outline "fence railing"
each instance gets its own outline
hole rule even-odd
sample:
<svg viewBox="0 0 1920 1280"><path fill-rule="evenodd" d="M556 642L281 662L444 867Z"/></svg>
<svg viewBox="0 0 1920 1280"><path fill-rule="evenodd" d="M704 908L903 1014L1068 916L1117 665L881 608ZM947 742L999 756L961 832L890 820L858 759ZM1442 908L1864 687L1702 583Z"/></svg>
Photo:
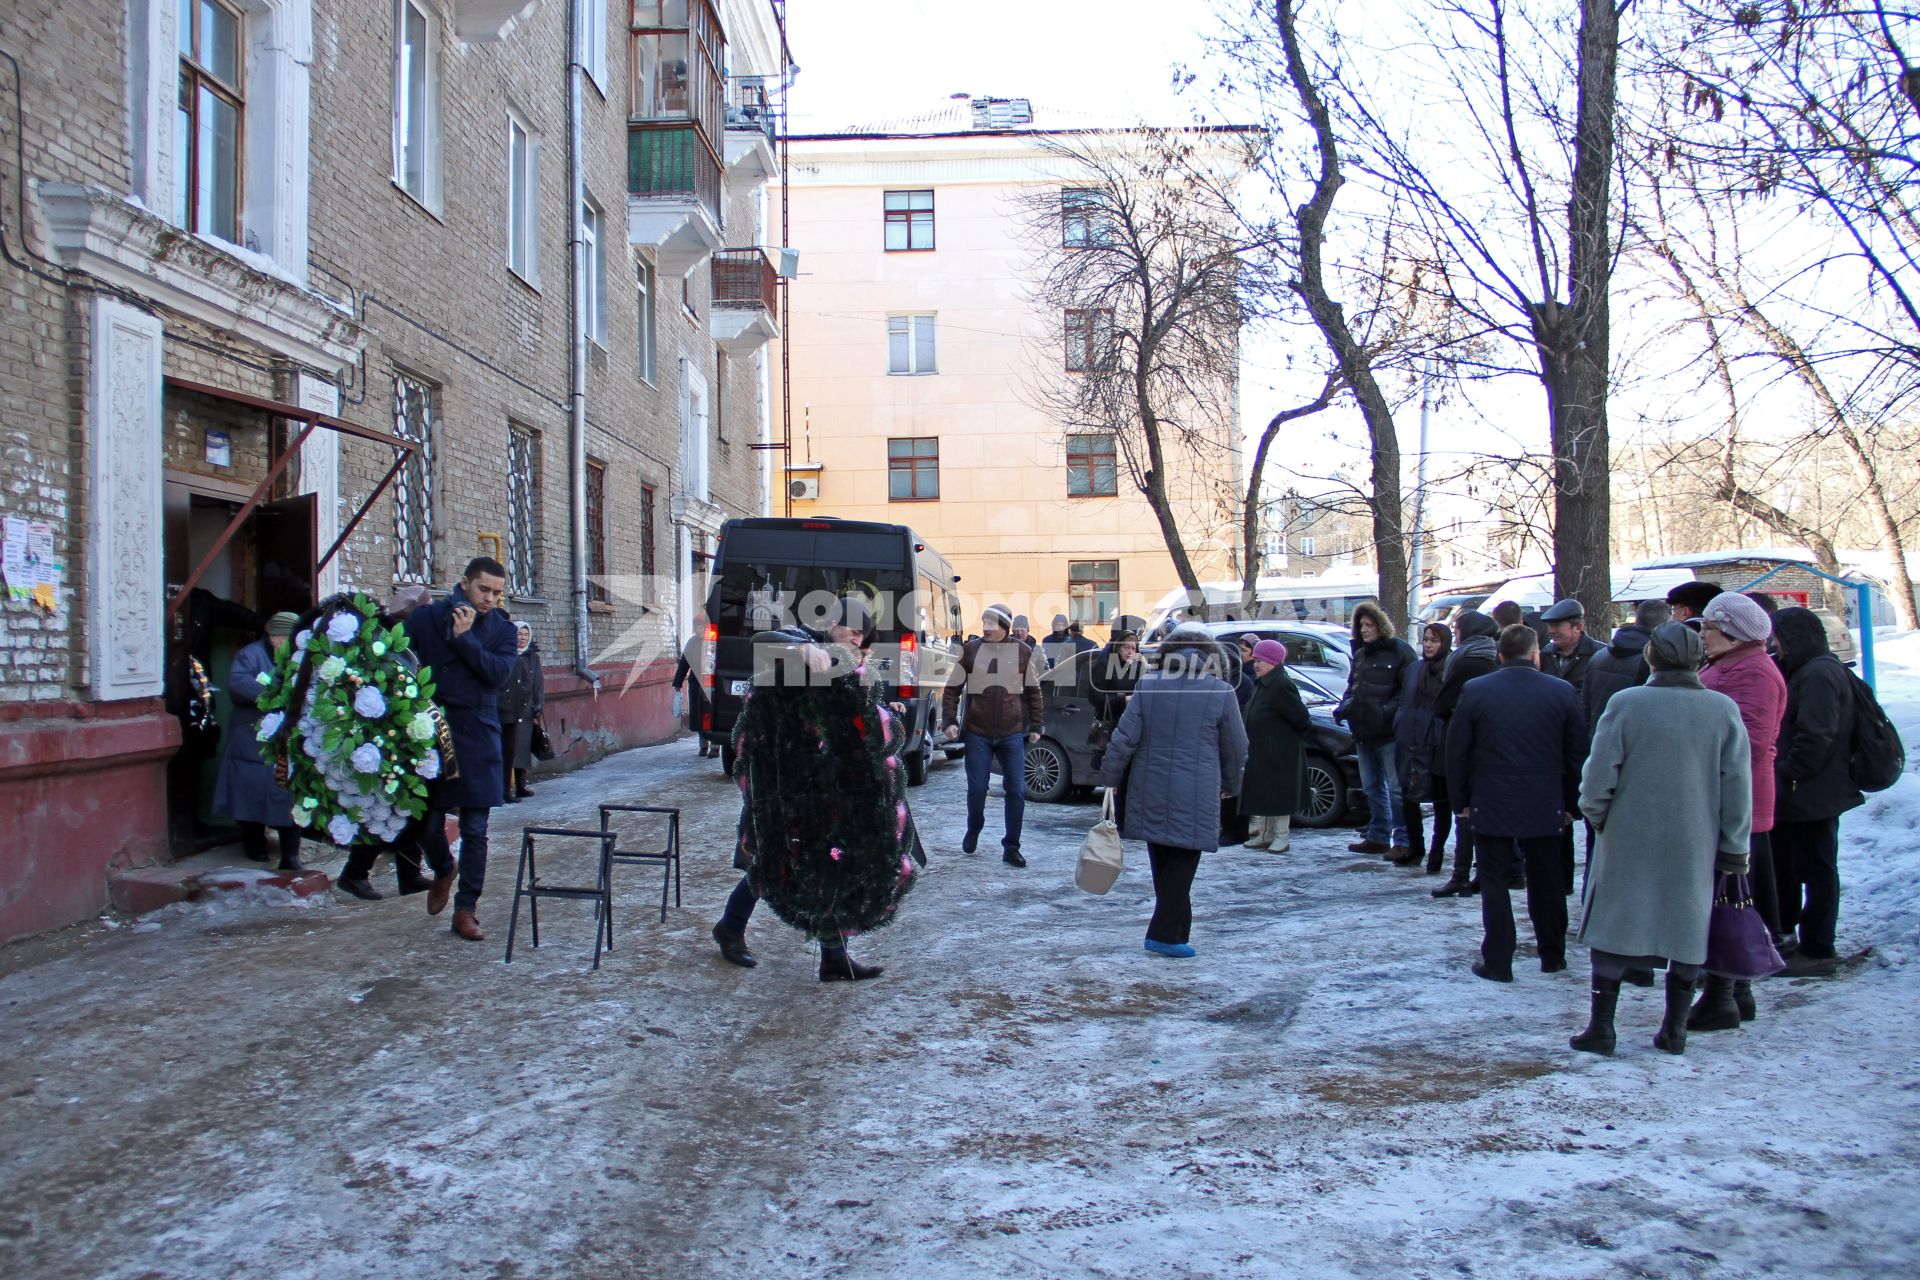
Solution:
<svg viewBox="0 0 1920 1280"><path fill-rule="evenodd" d="M629 194L643 199L692 199L698 201L718 224L721 220L721 169L710 148L692 121L632 121L629 126Z"/></svg>
<svg viewBox="0 0 1920 1280"><path fill-rule="evenodd" d="M717 251L712 258L713 305L717 308L740 309L760 309L772 313L777 311L777 273L767 255L758 248L731 248Z"/></svg>

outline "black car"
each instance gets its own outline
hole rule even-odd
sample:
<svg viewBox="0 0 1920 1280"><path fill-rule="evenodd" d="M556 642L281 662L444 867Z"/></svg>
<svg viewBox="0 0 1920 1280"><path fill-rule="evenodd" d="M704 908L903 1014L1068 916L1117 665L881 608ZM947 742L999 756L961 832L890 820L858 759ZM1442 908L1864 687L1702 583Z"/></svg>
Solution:
<svg viewBox="0 0 1920 1280"><path fill-rule="evenodd" d="M1081 654L1041 676L1045 707L1045 725L1041 742L1026 747L1026 797L1035 802L1061 802L1077 789L1094 787L1098 775L1088 737L1096 718L1090 685L1090 663L1100 656L1097 651ZM1306 674L1288 670L1314 722L1306 748L1307 798L1303 811L1292 819L1296 826L1316 828L1332 827L1363 801L1354 742L1347 730L1330 718L1339 699Z"/></svg>

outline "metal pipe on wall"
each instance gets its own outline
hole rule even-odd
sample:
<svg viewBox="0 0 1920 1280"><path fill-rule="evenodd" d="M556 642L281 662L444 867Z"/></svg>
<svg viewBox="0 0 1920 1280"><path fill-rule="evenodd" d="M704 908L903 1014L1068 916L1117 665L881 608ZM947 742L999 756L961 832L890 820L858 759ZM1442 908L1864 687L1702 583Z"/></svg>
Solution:
<svg viewBox="0 0 1920 1280"><path fill-rule="evenodd" d="M568 174L571 320L569 328L570 356L569 425L570 536L572 595L575 636L573 670L598 693L599 679L590 668L586 490L586 455L588 365L586 295L589 265L581 214L585 204L583 86L586 73L582 59L587 0L570 0L568 8L568 77L567 154Z"/></svg>

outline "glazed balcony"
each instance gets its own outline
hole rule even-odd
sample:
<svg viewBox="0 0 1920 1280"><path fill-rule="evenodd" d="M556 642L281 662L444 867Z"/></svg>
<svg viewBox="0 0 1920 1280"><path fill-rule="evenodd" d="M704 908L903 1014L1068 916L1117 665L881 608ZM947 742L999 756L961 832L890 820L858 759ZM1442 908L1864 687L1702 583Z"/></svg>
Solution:
<svg viewBox="0 0 1920 1280"><path fill-rule="evenodd" d="M725 157L727 180L736 190L749 191L765 183L778 170L775 149L777 112L768 90L766 77L738 76L730 80L726 113Z"/></svg>
<svg viewBox="0 0 1920 1280"><path fill-rule="evenodd" d="M722 244L722 173L714 154L693 120L630 121L628 208L630 243L654 249L657 268L663 277L685 275Z"/></svg>
<svg viewBox="0 0 1920 1280"><path fill-rule="evenodd" d="M712 305L710 327L714 341L733 354L749 353L778 336L778 275L767 255L759 248L731 248L717 251L712 258Z"/></svg>

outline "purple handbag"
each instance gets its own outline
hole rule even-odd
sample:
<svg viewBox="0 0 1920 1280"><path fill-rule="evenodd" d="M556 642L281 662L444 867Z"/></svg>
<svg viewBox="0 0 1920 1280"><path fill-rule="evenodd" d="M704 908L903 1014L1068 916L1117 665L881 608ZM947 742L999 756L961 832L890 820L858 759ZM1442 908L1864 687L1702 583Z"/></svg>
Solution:
<svg viewBox="0 0 1920 1280"><path fill-rule="evenodd" d="M1743 980L1768 977L1785 969L1786 965L1775 946L1769 931L1754 906L1748 879L1746 875L1721 875L1711 911L1706 959L1703 968L1716 977Z"/></svg>

